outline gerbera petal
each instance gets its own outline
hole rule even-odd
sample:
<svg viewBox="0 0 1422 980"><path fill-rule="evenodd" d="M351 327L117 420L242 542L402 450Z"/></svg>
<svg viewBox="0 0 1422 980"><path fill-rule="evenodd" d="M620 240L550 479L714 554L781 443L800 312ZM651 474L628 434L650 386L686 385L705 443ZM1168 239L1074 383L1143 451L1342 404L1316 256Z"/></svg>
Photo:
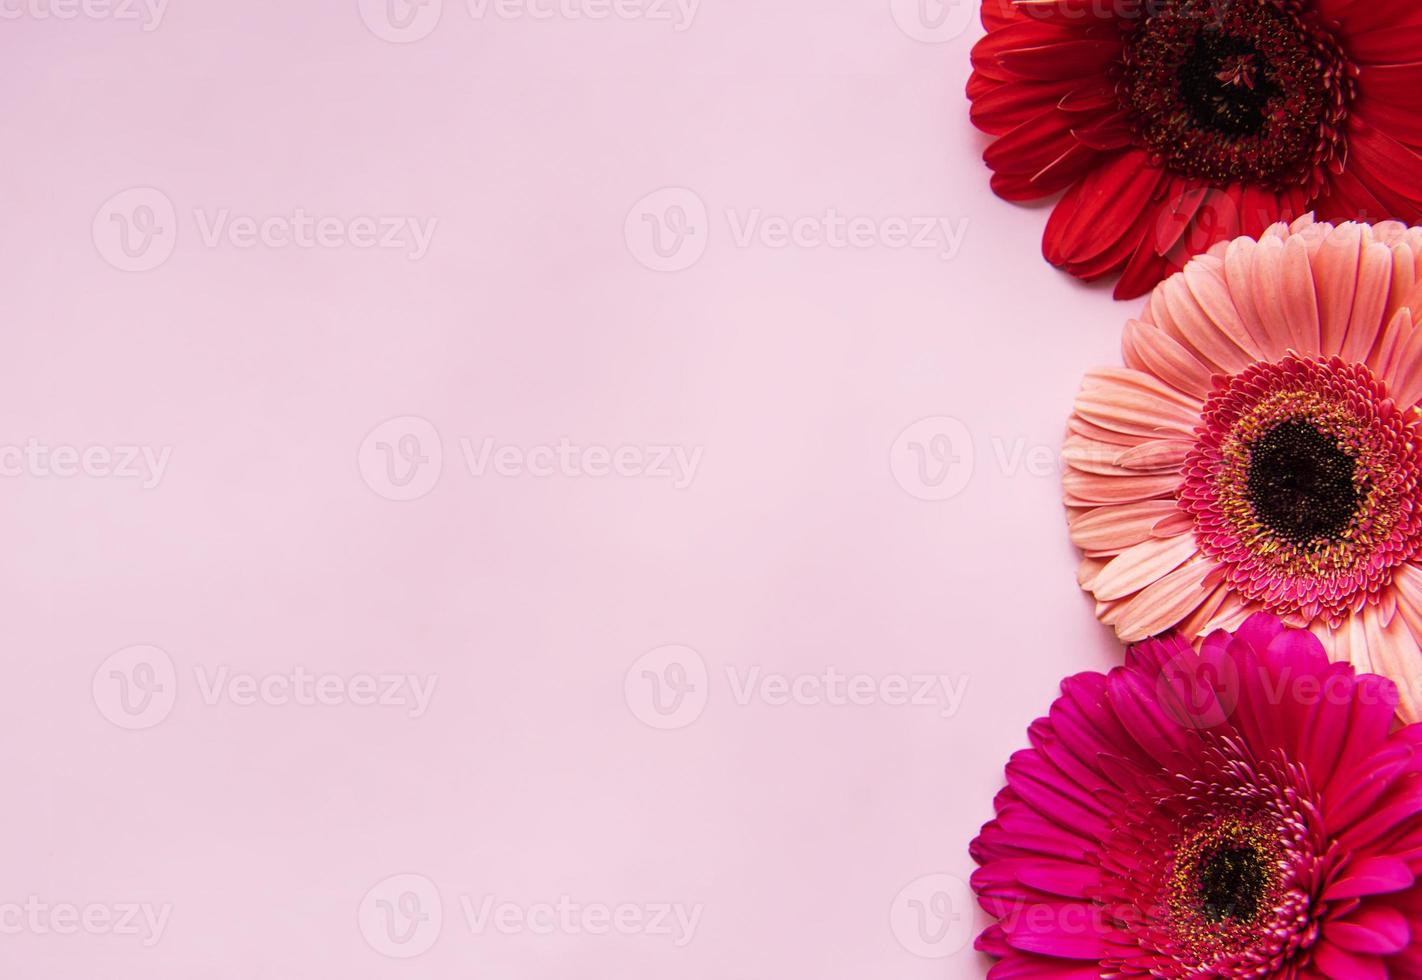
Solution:
<svg viewBox="0 0 1422 980"><path fill-rule="evenodd" d="M1105 600L1119 599L1137 592L1156 582L1198 553L1198 546L1191 535L1181 535L1174 538L1148 540L1127 549L1109 562L1096 579L1093 590L1098 599Z"/></svg>
<svg viewBox="0 0 1422 980"><path fill-rule="evenodd" d="M1373 904L1346 918L1334 921L1325 926L1324 935L1329 942L1352 952L1375 956L1390 955L1404 950L1411 939L1411 930L1405 917L1395 908Z"/></svg>
<svg viewBox="0 0 1422 980"><path fill-rule="evenodd" d="M1193 613L1210 595L1204 583L1213 567L1207 561L1197 561L1178 568L1147 587L1125 603L1114 625L1118 635L1124 642L1132 642L1147 638L1179 624Z"/></svg>
<svg viewBox="0 0 1422 980"><path fill-rule="evenodd" d="M1212 370L1196 355L1155 325L1149 325L1133 319L1127 325L1123 337L1123 355L1127 365L1138 370L1153 374L1180 391L1203 400L1212 388Z"/></svg>

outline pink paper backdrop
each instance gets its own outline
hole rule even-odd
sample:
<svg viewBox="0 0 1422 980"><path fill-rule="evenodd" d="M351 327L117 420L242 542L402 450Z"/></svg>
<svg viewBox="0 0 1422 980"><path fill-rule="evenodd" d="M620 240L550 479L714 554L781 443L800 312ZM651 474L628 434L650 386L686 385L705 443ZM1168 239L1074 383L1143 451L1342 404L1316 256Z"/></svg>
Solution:
<svg viewBox="0 0 1422 980"><path fill-rule="evenodd" d="M1082 370L1115 357L1128 306L1046 268L1037 248L1045 213L994 200L962 95L976 23L963 0L423 0L6 0L0 10L6 191L0 235L6 349L0 368L3 630L0 976L121 980L385 978L750 980L979 977L965 846L989 813L1004 763L1067 673L1108 666L1120 655L1077 590L1058 499L1060 433Z"/></svg>

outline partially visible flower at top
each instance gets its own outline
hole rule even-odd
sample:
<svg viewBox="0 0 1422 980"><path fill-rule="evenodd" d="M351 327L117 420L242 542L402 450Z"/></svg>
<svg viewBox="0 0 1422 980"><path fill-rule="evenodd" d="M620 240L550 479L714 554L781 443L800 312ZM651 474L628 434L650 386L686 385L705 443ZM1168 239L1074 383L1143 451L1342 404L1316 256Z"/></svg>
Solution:
<svg viewBox="0 0 1422 980"><path fill-rule="evenodd" d="M1410 0L983 0L981 15L988 34L975 45L968 92L974 125L998 138L985 153L995 193L1012 201L1034 200L1065 191L1046 227L1043 245L1047 260L1086 280L1118 273L1117 298L1138 297L1196 253L1241 234L1257 237L1269 224L1315 211L1325 220L1418 221L1422 214L1422 6Z"/></svg>
<svg viewBox="0 0 1422 980"><path fill-rule="evenodd" d="M1125 367L1092 371L1078 396L1066 439L1064 488L1072 539L1085 552L1078 578L1095 597L1097 616L1130 643L1176 627L1191 638L1234 626L1261 609L1315 631L1333 657L1391 677L1400 685L1404 718L1422 720L1422 330L1422 231L1395 224L1333 226L1304 218L1260 237L1219 244L1155 289L1140 319L1127 323L1124 339Z"/></svg>
<svg viewBox="0 0 1422 980"><path fill-rule="evenodd" d="M988 975L992 980L1138 978L1169 980L1414 980L1422 971L1422 725L1393 730L1396 691L1390 680L1329 662L1316 637L1259 613L1234 634L1213 634L1198 653L1178 636L1148 641L1130 650L1126 664L1107 675L1086 672L1063 681L1061 698L1028 730L1032 747L1013 755L991 820L970 848L980 867L972 880L981 904L997 920L980 935L977 948L1000 958Z"/></svg>

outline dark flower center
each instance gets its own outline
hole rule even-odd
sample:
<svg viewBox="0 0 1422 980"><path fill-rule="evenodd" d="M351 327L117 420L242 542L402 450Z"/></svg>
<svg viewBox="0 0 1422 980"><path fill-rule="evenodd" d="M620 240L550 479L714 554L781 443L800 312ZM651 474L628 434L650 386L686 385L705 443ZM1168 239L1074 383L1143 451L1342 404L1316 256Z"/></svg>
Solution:
<svg viewBox="0 0 1422 980"><path fill-rule="evenodd" d="M1233 138L1255 135L1264 127L1266 107L1277 91L1267 72L1267 64L1262 54L1249 41L1207 29L1199 32L1194 47L1179 70L1180 95L1197 124Z"/></svg>
<svg viewBox="0 0 1422 980"><path fill-rule="evenodd" d="M1247 495L1258 521L1281 538L1301 547L1320 540L1337 541L1352 523L1362 497L1354 481L1356 461L1339 447L1336 440L1302 419L1287 419L1267 431L1251 447L1247 475Z"/></svg>
<svg viewBox="0 0 1422 980"><path fill-rule="evenodd" d="M1273 188L1321 181L1322 167L1343 152L1342 131L1353 83L1348 64L1334 38L1299 5L1276 0L1155 0L1143 20L1129 24L1119 93L1142 145L1152 153L1153 162L1179 173L1221 185L1237 180Z"/></svg>
<svg viewBox="0 0 1422 980"><path fill-rule="evenodd" d="M1247 845L1224 845L1205 856L1201 863L1199 885L1200 914L1210 923L1220 923L1227 918L1246 924L1256 918L1260 911L1270 880L1268 865L1255 847Z"/></svg>

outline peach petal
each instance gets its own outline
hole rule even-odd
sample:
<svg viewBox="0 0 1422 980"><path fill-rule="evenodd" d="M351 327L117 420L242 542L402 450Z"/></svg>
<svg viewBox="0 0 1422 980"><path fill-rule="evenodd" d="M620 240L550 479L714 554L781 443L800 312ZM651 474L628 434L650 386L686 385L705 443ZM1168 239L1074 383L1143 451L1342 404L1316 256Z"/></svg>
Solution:
<svg viewBox="0 0 1422 980"><path fill-rule="evenodd" d="M1158 327L1134 319L1127 323L1123 337L1123 355L1128 366L1157 376L1178 390L1203 399L1212 391L1212 370L1193 353Z"/></svg>
<svg viewBox="0 0 1422 980"><path fill-rule="evenodd" d="M1324 244L1311 254L1313 278L1317 288L1316 297L1309 300L1317 304L1321 334L1321 351L1325 354L1339 353L1342 348L1358 276L1359 258L1362 241L1362 230L1357 224L1344 224L1335 229L1328 235Z"/></svg>
<svg viewBox="0 0 1422 980"><path fill-rule="evenodd" d="M1391 280L1392 266L1392 253L1387 247L1376 243L1369 243L1360 253L1357 284L1341 355L1344 360L1351 362L1363 361L1375 346L1382 327Z"/></svg>
<svg viewBox="0 0 1422 980"><path fill-rule="evenodd" d="M1158 287L1157 292L1163 298L1168 317L1167 324L1174 326L1183 342L1217 372L1233 374L1243 370L1254 358L1234 344L1231 339L1222 333L1195 299L1182 275L1167 280Z"/></svg>
<svg viewBox="0 0 1422 980"><path fill-rule="evenodd" d="M1117 466L1129 471L1149 471L1172 470L1177 472L1192 448L1192 443L1184 440L1158 439L1144 442L1117 454L1114 461Z"/></svg>
<svg viewBox="0 0 1422 980"><path fill-rule="evenodd" d="M1422 400L1422 331L1413 326L1405 337L1399 343L1388 378L1389 393L1396 403L1404 408L1410 408Z"/></svg>
<svg viewBox="0 0 1422 980"><path fill-rule="evenodd" d="M1307 248L1299 238L1291 238L1285 243L1280 288L1281 312L1292 337L1294 349L1304 352L1320 351L1321 339L1318 304Z"/></svg>
<svg viewBox="0 0 1422 980"><path fill-rule="evenodd" d="M1146 588L1173 571L1198 553L1198 546L1192 535L1183 534L1173 538L1151 539L1129 548L1110 561L1095 580L1093 591L1099 600L1120 599Z"/></svg>
<svg viewBox="0 0 1422 980"><path fill-rule="evenodd" d="M1179 567L1145 589L1126 604L1116 622L1115 626L1118 636L1125 642L1134 642L1148 638L1177 625L1199 607L1210 596L1204 587L1204 581L1210 569L1210 562L1201 560Z"/></svg>
<svg viewBox="0 0 1422 980"><path fill-rule="evenodd" d="M1226 283L1222 261L1209 257L1192 260L1183 271L1185 283L1194 299L1212 323L1252 360L1258 360L1266 357L1264 350L1246 327Z"/></svg>
<svg viewBox="0 0 1422 980"><path fill-rule="evenodd" d="M1063 485L1066 492L1065 502L1070 506L1090 507L1099 505L1128 503L1160 497L1172 497L1179 484L1179 475L1105 476L1086 473L1072 469L1063 475Z"/></svg>
<svg viewBox="0 0 1422 980"><path fill-rule="evenodd" d="M1176 503L1169 499L1154 499L1125 505L1093 508L1082 512L1069 523L1070 536L1074 544L1085 551L1118 553L1155 536L1153 531L1157 523L1178 510Z"/></svg>
<svg viewBox="0 0 1422 980"><path fill-rule="evenodd" d="M1250 287L1250 272L1253 262L1253 254L1258 247L1252 239L1238 238L1227 244L1223 258L1225 283L1241 321L1253 340L1254 346L1261 351L1266 359L1275 360L1282 356L1287 346L1279 344L1275 333L1266 329L1259 310L1255 306L1254 292Z"/></svg>
<svg viewBox="0 0 1422 980"><path fill-rule="evenodd" d="M1400 697L1399 712L1409 724L1422 716L1422 652L1405 620L1400 617L1394 618L1391 624L1385 624L1378 608L1370 606L1354 618L1361 621L1369 652L1375 670L1394 681L1398 688Z"/></svg>

